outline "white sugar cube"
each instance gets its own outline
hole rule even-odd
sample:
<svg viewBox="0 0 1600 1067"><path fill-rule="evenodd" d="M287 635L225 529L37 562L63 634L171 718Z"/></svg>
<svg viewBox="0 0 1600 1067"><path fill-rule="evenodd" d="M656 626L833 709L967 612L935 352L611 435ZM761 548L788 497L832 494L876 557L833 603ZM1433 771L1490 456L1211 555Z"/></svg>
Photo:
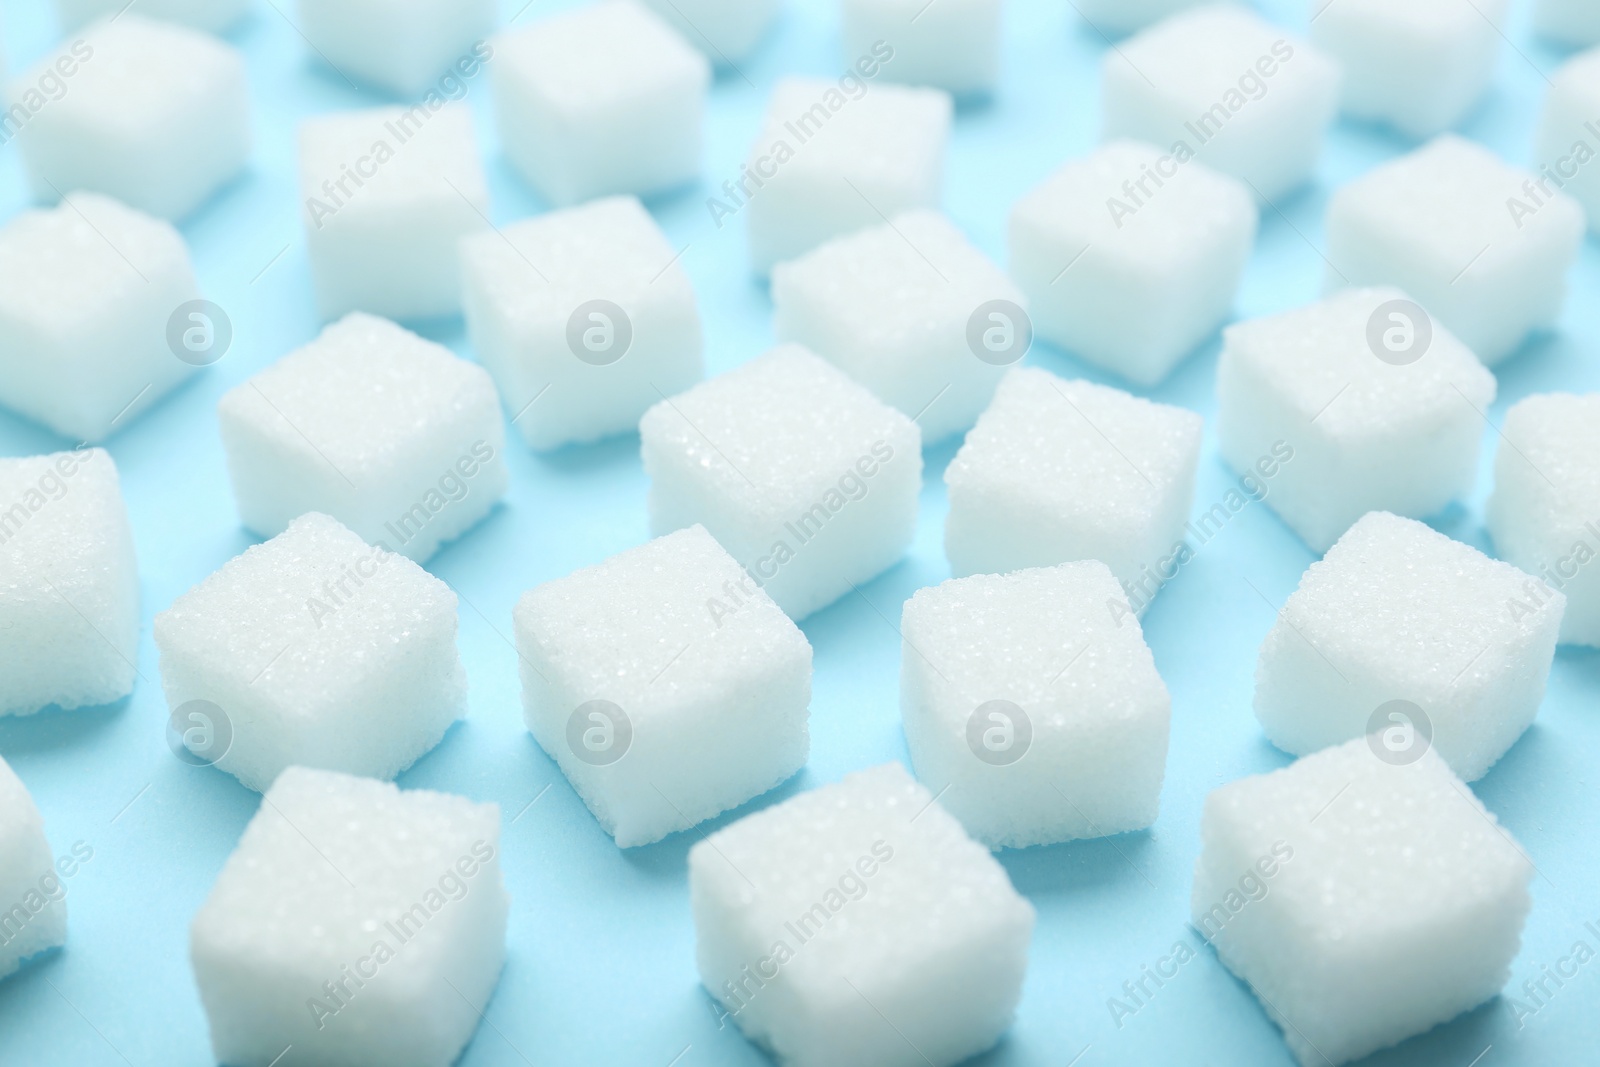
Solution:
<svg viewBox="0 0 1600 1067"><path fill-rule="evenodd" d="M65 943L67 935L67 907L64 901L65 891L45 835L42 818L27 789L4 759L0 759L0 910L0 959L0 980L14 973L29 957ZM64 856L63 864L74 862Z"/></svg>
<svg viewBox="0 0 1600 1067"><path fill-rule="evenodd" d="M849 373L887 403L917 420L926 443L968 429L989 401L1006 365L1022 359L1032 338L1021 291L951 223L934 211L906 212L887 223L833 239L773 270L774 328L779 340L801 343ZM983 343L987 331L999 329L992 344Z"/></svg>
<svg viewBox="0 0 1600 1067"><path fill-rule="evenodd" d="M181 24L209 32L218 33L229 28L241 20L251 7L250 0L139 0L138 14L154 19ZM55 0L54 5L64 30L76 29L106 15L116 15L129 7L127 0Z"/></svg>
<svg viewBox="0 0 1600 1067"><path fill-rule="evenodd" d="M780 10L780 0L646 0L652 10L679 31L689 43L704 53L711 62L719 67L732 67L749 55L765 36Z"/></svg>
<svg viewBox="0 0 1600 1067"><path fill-rule="evenodd" d="M514 423L530 446L544 450L633 431L647 407L701 379L703 371L701 327L693 289L674 249L637 198L613 197L537 216L462 242L463 309L475 353L496 379Z"/></svg>
<svg viewBox="0 0 1600 1067"><path fill-rule="evenodd" d="M917 425L823 360L799 345L783 345L752 361L652 407L640 421L644 470L651 480L649 502L651 530L657 535L696 524L704 526L787 614L798 620L829 604L898 562L913 538L922 471L921 440Z"/></svg>
<svg viewBox="0 0 1600 1067"><path fill-rule="evenodd" d="M1522 399L1507 412L1495 461L1495 485L1486 507L1486 524L1500 556L1539 580L1525 589L1520 601L1531 608L1558 589L1567 599L1559 638L1564 642L1600 647L1600 567L1591 566L1600 551L1600 395L1545 394Z"/></svg>
<svg viewBox="0 0 1600 1067"><path fill-rule="evenodd" d="M1130 33L1157 22L1185 8L1194 6L1203 0L1073 0L1073 7L1092 32L1102 36L1112 36Z"/></svg>
<svg viewBox="0 0 1600 1067"><path fill-rule="evenodd" d="M172 323L181 319L180 331L190 325L182 309L199 296L185 241L171 225L94 193L74 193L54 209L22 211L0 231L0 403L80 442L98 442L129 423L192 373L193 365L204 358L186 351L181 359L173 342Z"/></svg>
<svg viewBox="0 0 1600 1067"><path fill-rule="evenodd" d="M139 589L134 547L116 466L104 450L88 449L16 459L0 459L0 634L0 714L30 714L52 704L67 708L110 703L126 696L134 690L139 629Z"/></svg>
<svg viewBox="0 0 1600 1067"><path fill-rule="evenodd" d="M1375 757L1367 739L1357 739L1274 772L1239 780L1209 794L1202 816L1203 847L1191 896L1192 923L1228 968L1251 986L1303 1067L1331 1067L1398 1043L1491 999L1505 984L1530 904L1531 863L1494 817L1431 751L1411 765L1397 766Z"/></svg>
<svg viewBox="0 0 1600 1067"><path fill-rule="evenodd" d="M623 847L647 844L740 805L794 775L807 761L812 652L800 630L701 526L663 537L524 594L514 613L526 725L543 748L555 759L606 831Z"/></svg>
<svg viewBox="0 0 1600 1067"><path fill-rule="evenodd" d="M1559 189L1578 201L1586 213L1590 230L1600 234L1600 168L1593 164L1600 151L1600 48L1578 55L1562 65L1554 75L1547 93L1536 139L1536 157L1540 163L1538 183L1546 196L1553 189ZM1600 8L1596 8L1597 39L1600 39Z"/></svg>
<svg viewBox="0 0 1600 1067"><path fill-rule="evenodd" d="M1009 217L1010 270L1028 296L1038 335L1136 383L1155 385L1227 318L1256 235L1258 210L1247 186L1183 155L1133 141L1113 141L1086 158L1067 163L1016 202Z"/></svg>
<svg viewBox="0 0 1600 1067"><path fill-rule="evenodd" d="M334 67L338 77L370 85L404 97L452 95L492 56L492 49L483 40L497 24L495 0L298 0L298 27L317 60Z"/></svg>
<svg viewBox="0 0 1600 1067"><path fill-rule="evenodd" d="M1540 190L1533 175L1505 163L1486 148L1448 133L1411 153L1381 165L1339 189L1330 200L1326 220L1330 285L1392 285L1403 288L1491 367L1517 349L1529 331L1553 326L1565 298L1565 274L1576 259L1585 228L1582 207L1559 190Z"/></svg>
<svg viewBox="0 0 1600 1067"><path fill-rule="evenodd" d="M1585 46L1600 43L1600 9L1590 0L1535 0L1533 7L1534 28L1543 36L1568 45Z"/></svg>
<svg viewBox="0 0 1600 1067"><path fill-rule="evenodd" d="M794 1067L949 1067L991 1047L1010 1025L1025 974L1035 909L1014 890L1004 869L896 763L856 773L738 821L695 845L688 857L700 981L745 1035Z"/></svg>
<svg viewBox="0 0 1600 1067"><path fill-rule="evenodd" d="M950 504L945 533L945 549L955 576L995 573L1087 560L1101 560L1128 589L1141 584L1180 546L1193 499L1202 428L1200 415L1084 381L1065 381L1039 368L1013 369L945 472Z"/></svg>
<svg viewBox="0 0 1600 1067"><path fill-rule="evenodd" d="M1337 110L1340 79L1339 67L1317 49L1271 25L1240 5L1219 2L1176 13L1106 53L1101 74L1106 139L1125 137L1182 150L1215 169L1247 181L1262 198L1273 199L1304 183L1314 171L1326 128Z"/></svg>
<svg viewBox="0 0 1600 1067"><path fill-rule="evenodd" d="M300 126L300 184L303 200L302 218L319 313L327 320L356 309L405 320L454 314L461 306L458 246L463 237L490 230L488 189L476 152L470 110L463 104L382 108L318 116Z"/></svg>
<svg viewBox="0 0 1600 1067"><path fill-rule="evenodd" d="M923 0L843 0L840 32L843 60L847 68L882 45L893 47L893 60L883 65L880 77L889 81L939 88L961 96L991 92L996 82L1000 63L1001 0L943 0L935 5Z"/></svg>
<svg viewBox="0 0 1600 1067"><path fill-rule="evenodd" d="M1218 432L1222 454L1237 471L1248 472L1265 462L1278 468L1266 501L1315 552L1325 551L1351 524L1369 511L1382 510L1417 518L1432 516L1473 489L1486 411L1496 396L1496 381L1463 344L1398 289L1344 290L1307 307L1229 327L1217 371Z"/></svg>
<svg viewBox="0 0 1600 1067"><path fill-rule="evenodd" d="M392 784L293 766L275 780L190 926L190 956L218 1061L242 1067L268 1067L277 1060L325 1064L383 1064L387 1067L449 1067L471 1039L498 980L504 958L509 903L500 867L500 810L448 793L397 790Z"/></svg>
<svg viewBox="0 0 1600 1067"><path fill-rule="evenodd" d="M635 0L603 0L498 36L491 77L502 144L513 166L551 205L562 206L613 193L647 194L684 186L699 177L705 103L711 76L709 61L656 15Z"/></svg>
<svg viewBox="0 0 1600 1067"><path fill-rule="evenodd" d="M456 649L456 597L445 584L397 553L369 545L333 519L315 512L295 519L284 533L234 558L155 617L154 628L165 694L178 722L200 713L216 730L205 751L194 755L237 776L248 788L263 791L285 767L297 764L391 779L436 745L465 710L466 681Z"/></svg>
<svg viewBox="0 0 1600 1067"><path fill-rule="evenodd" d="M796 257L826 240L918 208L937 208L941 193L944 157L954 109L949 95L939 90L873 83L893 60L882 49L864 56L838 80L786 77L775 84L762 129L740 174L717 189L706 205L720 230L734 214L746 214L752 262L758 273L768 272L776 263Z"/></svg>
<svg viewBox="0 0 1600 1067"><path fill-rule="evenodd" d="M1022 847L1143 829L1156 820L1168 742L1170 699L1127 597L1103 562L1077 562L1054 567L955 579L917 592L905 605L902 621L901 707L908 746L918 775L976 839L991 846Z"/></svg>
<svg viewBox="0 0 1600 1067"><path fill-rule="evenodd" d="M461 535L491 510L506 488L503 429L496 392L487 371L387 321L357 312L325 329L317 339L226 393L218 406L221 437L244 525L265 538L280 534L296 517L315 510L335 518L367 542L424 562L445 542Z"/></svg>
<svg viewBox="0 0 1600 1067"><path fill-rule="evenodd" d="M1548 589L1530 597L1530 576L1413 520L1378 511L1361 518L1303 577L1262 645L1257 670L1254 710L1271 742L1298 756L1397 724L1423 738L1467 781L1480 779L1532 723L1543 697L1564 609L1564 597Z"/></svg>
<svg viewBox="0 0 1600 1067"><path fill-rule="evenodd" d="M251 133L244 59L236 49L206 33L127 12L95 24L12 83L5 132L16 137L35 198L48 203L75 189L108 194L139 210L172 220L186 217L244 168L250 151Z"/></svg>

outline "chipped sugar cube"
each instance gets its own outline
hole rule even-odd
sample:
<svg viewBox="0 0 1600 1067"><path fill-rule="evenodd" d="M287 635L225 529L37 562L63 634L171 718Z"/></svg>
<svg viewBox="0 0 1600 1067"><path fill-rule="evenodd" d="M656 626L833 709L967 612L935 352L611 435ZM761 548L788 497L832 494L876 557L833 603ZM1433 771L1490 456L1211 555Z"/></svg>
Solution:
<svg viewBox="0 0 1600 1067"><path fill-rule="evenodd" d="M190 926L189 955L218 1061L239 1067L270 1067L273 1063L383 1064L387 1067L449 1067L472 1038L494 989L504 960L509 903L500 867L500 808L446 793L398 789L390 783L291 766L273 782Z"/></svg>
<svg viewBox="0 0 1600 1067"><path fill-rule="evenodd" d="M1533 7L1533 22L1535 30L1543 37L1571 46L1584 47L1600 43L1600 8L1590 0L1535 0Z"/></svg>
<svg viewBox="0 0 1600 1067"><path fill-rule="evenodd" d="M1600 233L1600 168L1594 165L1595 156L1600 153L1600 50L1591 50L1569 60L1555 72L1546 96L1536 139L1536 157L1539 162L1539 176L1547 188L1558 189L1575 199L1583 207L1591 232ZM1600 6L1596 7L1597 39L1600 39Z"/></svg>
<svg viewBox="0 0 1600 1067"><path fill-rule="evenodd" d="M960 97L988 93L995 87L1000 65L1001 0L943 0L935 5L923 0L843 0L840 36L844 61L847 67L886 43L894 49L893 61L883 65L879 76L884 80L943 89Z"/></svg>
<svg viewBox="0 0 1600 1067"><path fill-rule="evenodd" d="M315 58L335 68L335 77L357 81L410 99L431 91L433 96L453 95L491 58L492 50L482 39L497 25L495 0L298 0L298 26Z"/></svg>
<svg viewBox="0 0 1600 1067"><path fill-rule="evenodd" d="M154 19L180 24L212 33L219 33L239 23L251 8L250 0L139 0L139 14ZM103 16L119 14L130 6L126 0L53 0L64 29L71 30L86 25Z"/></svg>
<svg viewBox="0 0 1600 1067"><path fill-rule="evenodd" d="M652 10L679 31L690 44L704 53L713 64L720 68L731 68L749 55L765 37L780 10L780 0L646 0Z"/></svg>
<svg viewBox="0 0 1600 1067"><path fill-rule="evenodd" d="M1073 6L1079 16L1094 33L1106 36L1127 34L1155 23L1185 8L1195 6L1203 0L1073 0Z"/></svg>
<svg viewBox="0 0 1600 1067"><path fill-rule="evenodd" d="M993 1046L1009 1026L1021 993L1035 911L1013 888L1004 868L897 763L859 772L741 819L694 846L689 852L689 882L700 981L720 1005L719 1023L733 1022L747 1037L794 1067L950 1067Z"/></svg>
<svg viewBox="0 0 1600 1067"><path fill-rule="evenodd" d="M48 843L40 813L26 787L5 760L0 757L0 980L16 972L27 959L49 949L65 944L67 936L67 907L64 901L65 891ZM60 870L64 872L73 860L64 856Z"/></svg>

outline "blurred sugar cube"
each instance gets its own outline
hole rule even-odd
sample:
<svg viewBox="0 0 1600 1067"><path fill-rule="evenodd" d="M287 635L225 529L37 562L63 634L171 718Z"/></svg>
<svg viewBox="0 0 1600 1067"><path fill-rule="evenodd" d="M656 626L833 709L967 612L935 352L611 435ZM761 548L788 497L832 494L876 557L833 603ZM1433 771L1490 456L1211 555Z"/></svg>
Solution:
<svg viewBox="0 0 1600 1067"><path fill-rule="evenodd" d="M1541 36L1571 46L1582 47L1600 43L1600 9L1590 0L1535 0L1533 7L1533 26Z"/></svg>
<svg viewBox="0 0 1600 1067"><path fill-rule="evenodd" d="M1001 0L943 0L933 5L924 0L843 0L840 32L843 62L847 68L885 46L893 50L892 60L883 64L880 76L884 80L942 89L961 97L991 92L997 81L1000 63Z"/></svg>
<svg viewBox="0 0 1600 1067"><path fill-rule="evenodd" d="M752 260L757 273L767 273L777 263L800 255L824 241L915 209L938 207L953 107L950 96L939 90L876 84L893 55L887 47L864 56L838 80L786 77L775 84L763 127L740 174L724 182L707 203L719 231L733 214L746 214Z"/></svg>
<svg viewBox="0 0 1600 1067"><path fill-rule="evenodd" d="M635 0L604 0L506 32L496 39L491 76L502 144L514 168L551 205L564 206L611 194L649 194L685 186L700 177L704 114L711 73L708 61L665 22Z"/></svg>
<svg viewBox="0 0 1600 1067"><path fill-rule="evenodd" d="M1217 372L1218 432L1222 454L1236 470L1272 478L1263 498L1314 552L1324 552L1351 524L1369 511L1383 510L1419 519L1433 515L1472 492L1486 413L1496 394L1496 380L1446 328L1398 289L1343 290L1308 307L1228 327ZM1196 525L1209 534L1214 528L1203 515Z"/></svg>
<svg viewBox="0 0 1600 1067"><path fill-rule="evenodd" d="M1012 886L1004 868L896 763L859 772L744 818L695 845L689 852L689 879L700 981L721 1005L719 1023L731 1020L748 1038L795 1067L949 1067L991 1047L1010 1025L1026 970L1035 910Z"/></svg>
<svg viewBox="0 0 1600 1067"><path fill-rule="evenodd" d="M207 33L127 12L96 23L12 82L8 95L17 105L8 112L4 132L16 139L35 198L48 203L78 189L104 193L142 211L174 221L189 215L245 167L250 152L251 128L244 59L238 50Z"/></svg>
<svg viewBox="0 0 1600 1067"><path fill-rule="evenodd" d="M1499 555L1539 581L1521 599L1525 607L1535 607L1557 590L1566 597L1560 641L1600 647L1600 567L1590 566L1600 555L1600 395L1543 394L1528 397L1514 404L1505 417L1495 461L1495 487L1486 507L1486 524Z"/></svg>
<svg viewBox="0 0 1600 1067"><path fill-rule="evenodd" d="M1090 561L1010 573L959 578L917 592L905 605L902 622L901 706L906 737L917 775L976 839L992 847L1024 847L1148 828L1156 819L1167 751L1170 699L1125 593L1104 563Z"/></svg>
<svg viewBox="0 0 1600 1067"><path fill-rule="evenodd" d="M1270 741L1297 756L1375 732L1411 731L1417 747L1432 746L1464 780L1480 779L1526 730L1542 702L1563 613L1564 598L1509 564L1495 560L1412 519L1375 511L1361 519L1304 575L1263 644L1258 661L1254 708Z"/></svg>
<svg viewBox="0 0 1600 1067"><path fill-rule="evenodd" d="M1303 1067L1346 1063L1415 1036L1490 999L1505 985L1530 905L1531 862L1496 820L1433 752L1423 752L1415 765L1396 766L1374 757L1367 739L1356 739L1267 774L1242 779L1211 792L1202 811L1202 848L1191 896L1192 923L1230 970L1250 985Z"/></svg>
<svg viewBox="0 0 1600 1067"><path fill-rule="evenodd" d="M186 25L199 30L216 33L226 30L242 20L251 7L250 0L139 0L139 14L149 18ZM128 0L54 0L54 5L64 30L74 30L104 16L115 16L129 8Z"/></svg>
<svg viewBox="0 0 1600 1067"><path fill-rule="evenodd" d="M665 235L635 197L612 197L541 215L466 240L462 247L463 304L474 350L498 383L514 423L530 446L542 451L634 430L647 407L699 380L703 372L701 327L693 289Z"/></svg>
<svg viewBox="0 0 1600 1067"><path fill-rule="evenodd" d="M1568 60L1553 76L1546 98L1537 132L1536 145L1541 189L1557 188L1579 202L1586 213L1590 230L1600 234L1600 166L1595 162L1600 153L1600 50L1591 50ZM1600 13L1596 13L1597 39L1600 39Z"/></svg>
<svg viewBox="0 0 1600 1067"><path fill-rule="evenodd" d="M64 901L65 893L45 834L41 815L26 787L5 760L0 757L0 899L7 909L0 924L0 980L17 971L24 961L48 949L65 944L67 936L67 907Z"/></svg>
<svg viewBox="0 0 1600 1067"><path fill-rule="evenodd" d="M482 519L502 496L508 481L502 457L504 439L497 395L487 371L387 321L357 312L326 328L318 338L226 393L218 406L221 436L244 525L265 538L278 535L303 513L320 512L338 520L361 538L421 562Z"/></svg>
<svg viewBox="0 0 1600 1067"><path fill-rule="evenodd" d="M1405 290L1490 367L1514 352L1532 330L1553 327L1565 299L1565 274L1576 259L1584 230L1584 212L1576 201L1527 172L1504 163L1488 149L1447 133L1414 152L1383 164L1338 189L1329 202L1326 220L1330 285L1393 285Z"/></svg>
<svg viewBox="0 0 1600 1067"><path fill-rule="evenodd" d="M1143 589L1138 606L1142 613L1184 540L1185 525L1193 500L1203 420L1194 413L1084 381L1065 381L1037 367L1011 370L944 474L950 501L944 544L954 575L995 574L1085 560L1103 561L1128 590Z"/></svg>
<svg viewBox="0 0 1600 1067"><path fill-rule="evenodd" d="M702 527L673 533L530 591L519 602L514 615L526 724L620 847L647 844L740 805L794 775L806 762L812 657L810 646L797 627Z"/></svg>
<svg viewBox="0 0 1600 1067"><path fill-rule="evenodd" d="M1203 0L1073 0L1073 8L1092 32L1107 36L1127 34L1155 23L1185 8L1197 5Z"/></svg>
<svg viewBox="0 0 1600 1067"><path fill-rule="evenodd" d="M248 788L263 792L286 766L297 764L391 779L440 742L449 726L465 712L466 680L456 649L456 597L445 584L399 554L369 545L333 519L313 512L294 520L282 534L235 557L155 617L154 628L164 689L175 718L190 722L194 711L209 720L217 738L195 756L235 775Z"/></svg>
<svg viewBox="0 0 1600 1067"><path fill-rule="evenodd" d="M199 298L186 244L173 226L96 193L74 193L55 208L24 211L0 229L0 403L78 442L98 442L129 423L187 377L204 355L187 351L179 358L170 330L184 308Z"/></svg>
<svg viewBox="0 0 1600 1067"><path fill-rule="evenodd" d="M1119 139L1083 159L1067 163L1016 202L1009 220L1010 269L1027 295L1038 335L1136 383L1154 386L1228 317L1256 236L1258 211L1248 187L1199 163L1146 144Z"/></svg>
<svg viewBox="0 0 1600 1067"><path fill-rule="evenodd" d="M67 708L111 703L132 693L135 684L139 629L139 581L133 541L115 463L103 449L82 450L0 461L0 634L0 715L30 714L52 704Z"/></svg>
<svg viewBox="0 0 1600 1067"><path fill-rule="evenodd" d="M785 345L650 408L640 422L644 470L649 478L650 529L657 535L696 524L702 524L792 619L802 619L881 573L901 558L914 536L922 473L921 438L916 424L819 357L799 345Z"/></svg>
<svg viewBox="0 0 1600 1067"><path fill-rule="evenodd" d="M387 1067L449 1067L472 1038L504 964L509 903L500 868L500 809L436 791L399 790L390 783L291 766L275 780L190 926L190 954L217 1061L246 1067L268 1067L289 1048L306 1063L383 1064Z"/></svg>
<svg viewBox="0 0 1600 1067"><path fill-rule="evenodd" d="M730 68L747 57L764 38L780 12L781 0L646 0L652 10L679 31L690 44L704 53L713 64L721 68Z"/></svg>
<svg viewBox="0 0 1600 1067"><path fill-rule="evenodd" d="M301 124L299 169L305 231L318 311L327 320L356 309L404 320L450 315L461 311L461 292L458 247L464 237L490 230L488 188L477 155L470 110L463 104L446 104L435 109L424 103L408 108L388 107L318 116Z"/></svg>
<svg viewBox="0 0 1600 1067"><path fill-rule="evenodd" d="M448 95L478 73L493 51L483 40L497 24L495 0L298 0L298 29L317 58L334 68L336 75L408 98Z"/></svg>
<svg viewBox="0 0 1600 1067"><path fill-rule="evenodd" d="M1032 337L1022 292L953 225L937 212L915 210L883 224L833 239L773 270L771 285L778 339L802 343L869 387L878 397L919 422L925 443L968 429L990 400L1006 365L1022 358ZM995 345L985 346L982 339L996 313L1004 333Z"/></svg>

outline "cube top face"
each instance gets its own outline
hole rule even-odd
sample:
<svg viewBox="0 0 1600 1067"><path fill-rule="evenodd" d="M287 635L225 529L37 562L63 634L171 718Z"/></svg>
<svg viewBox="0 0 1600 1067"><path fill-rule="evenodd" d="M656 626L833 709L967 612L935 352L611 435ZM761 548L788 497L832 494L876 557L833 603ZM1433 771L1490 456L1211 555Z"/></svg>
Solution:
<svg viewBox="0 0 1600 1067"><path fill-rule="evenodd" d="M392 224L395 209L433 209L454 214L463 209L462 198L483 211L489 203L487 185L477 154L470 109L463 103L448 103L432 112L425 103L409 107L385 107L323 115L303 121L299 131L299 172L308 225L317 230L331 222L311 213L310 203L313 198L343 214L372 216L378 224Z"/></svg>
<svg viewBox="0 0 1600 1067"><path fill-rule="evenodd" d="M12 459L0 459L0 500L12 505L0 513L0 603L57 599L52 586L71 597L73 591L91 589L104 584L104 572L115 567L132 541L116 468L109 454L100 448Z"/></svg>
<svg viewBox="0 0 1600 1067"><path fill-rule="evenodd" d="M1313 24L1313 33L1326 28L1321 25L1325 15L1331 21L1327 24L1345 30L1358 29L1404 36L1405 43L1430 45L1438 49L1467 46L1484 33L1494 37L1496 24L1502 24L1509 0L1487 0L1469 5L1456 0L1352 0L1351 4L1340 0L1337 11L1331 7L1318 13Z"/></svg>
<svg viewBox="0 0 1600 1067"><path fill-rule="evenodd" d="M798 176L837 183L842 178L855 182L865 195L913 193L920 197L918 204L898 203L888 207L934 206L953 114L953 103L947 92L876 83L857 96L847 95L834 80L786 77L775 83L762 134L752 149L752 159L772 154L781 141L792 153L779 175L784 182ZM859 198L845 186L839 197Z"/></svg>
<svg viewBox="0 0 1600 1067"><path fill-rule="evenodd" d="M1481 413L1493 402L1497 387L1494 377L1458 339L1396 288L1342 290L1314 304L1278 315L1236 324L1225 329L1224 359L1264 384L1277 401L1302 418L1314 432L1345 443L1388 438L1408 429L1416 433L1475 408Z"/></svg>
<svg viewBox="0 0 1600 1067"><path fill-rule="evenodd" d="M1530 396L1515 404L1507 414L1502 432L1513 447L1502 447L1497 468L1497 483L1515 474L1529 491L1543 498L1574 527L1600 519L1600 424L1600 395L1545 394Z"/></svg>

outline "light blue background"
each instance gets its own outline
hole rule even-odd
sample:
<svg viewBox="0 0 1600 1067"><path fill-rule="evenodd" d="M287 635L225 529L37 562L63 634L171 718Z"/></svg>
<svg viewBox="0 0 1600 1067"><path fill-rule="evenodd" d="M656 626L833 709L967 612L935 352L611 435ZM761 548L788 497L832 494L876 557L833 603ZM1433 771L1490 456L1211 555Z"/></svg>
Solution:
<svg viewBox="0 0 1600 1067"><path fill-rule="evenodd" d="M237 339L225 360L113 438L140 558L144 617L137 692L116 706L0 721L0 750L32 790L57 853L81 838L96 855L69 883L70 944L0 986L0 1065L199 1065L213 1062L187 955L187 926L259 800L227 774L182 765L168 750L150 616L249 544L231 500L213 412L220 394L316 334L294 176L294 125L305 115L381 102L310 61L300 36L265 2L231 37L250 59L256 145L250 171L183 226L205 292L231 312ZM694 833L623 853L600 829L522 726L509 612L521 591L646 540L645 487L634 438L542 457L511 447L512 489L490 519L428 564L462 595L460 644L471 686L471 715L400 780L503 805L505 875L513 900L507 968L463 1064L765 1064L731 1027L720 1031L695 976L684 861ZM1265 742L1249 708L1257 647L1312 556L1264 506L1235 518L1156 601L1145 626L1173 699L1171 748L1160 820L1147 833L999 855L1040 916L1017 1024L984 1064L1121 1064L1290 1064L1285 1045L1250 993L1205 950L1119 1030L1106 1000L1189 933L1185 921L1202 797L1217 785L1290 762ZM1004 79L993 103L958 111L947 170L945 208L985 251L1003 262L1004 217L1016 196L1097 140L1099 40L1062 1L1010 0L1006 17ZM1540 975L1600 914L1595 758L1600 754L1600 656L1562 649L1539 721L1476 789L1530 853L1542 874L1511 986ZM703 197L739 168L774 77L787 72L833 75L840 67L831 2L791 0L774 37L735 74L718 78L709 107L706 188L652 203L698 291L712 373L749 360L772 342L768 296L749 274L741 226L713 227ZM949 577L941 546L948 445L930 451L918 538L902 564L802 626L817 653L810 764L798 779L747 809L905 754L897 704L899 640L889 624L913 590ZM1600 1042L1600 962L1593 962L1520 1030L1501 1000L1369 1062L1491 1066L1595 1062ZM1342 123L1332 133L1316 183L1267 212L1237 307L1242 318L1293 308L1319 294L1322 213L1330 190L1407 147L1383 132ZM1502 366L1493 422L1532 391L1600 389L1600 250L1588 240L1560 330ZM1520 2L1495 91L1464 132L1525 163L1534 120L1559 53L1531 41ZM499 224L543 210L500 156L482 77L471 91ZM4 2L10 69L39 56L57 34L43 0ZM1214 339L1151 396L1213 416ZM1481 490L1439 528L1486 549L1481 512L1496 434L1486 425ZM71 442L0 412L0 455L64 449ZM1215 503L1230 483L1208 426L1196 511ZM0 150L0 219L27 204L14 149ZM1068 377L1087 373L1076 361L1041 346L1028 359ZM469 356L459 322L425 325L424 331ZM1267 5L1276 21L1303 30L1304 10L1289 1ZM536 0L519 26L558 5Z"/></svg>

